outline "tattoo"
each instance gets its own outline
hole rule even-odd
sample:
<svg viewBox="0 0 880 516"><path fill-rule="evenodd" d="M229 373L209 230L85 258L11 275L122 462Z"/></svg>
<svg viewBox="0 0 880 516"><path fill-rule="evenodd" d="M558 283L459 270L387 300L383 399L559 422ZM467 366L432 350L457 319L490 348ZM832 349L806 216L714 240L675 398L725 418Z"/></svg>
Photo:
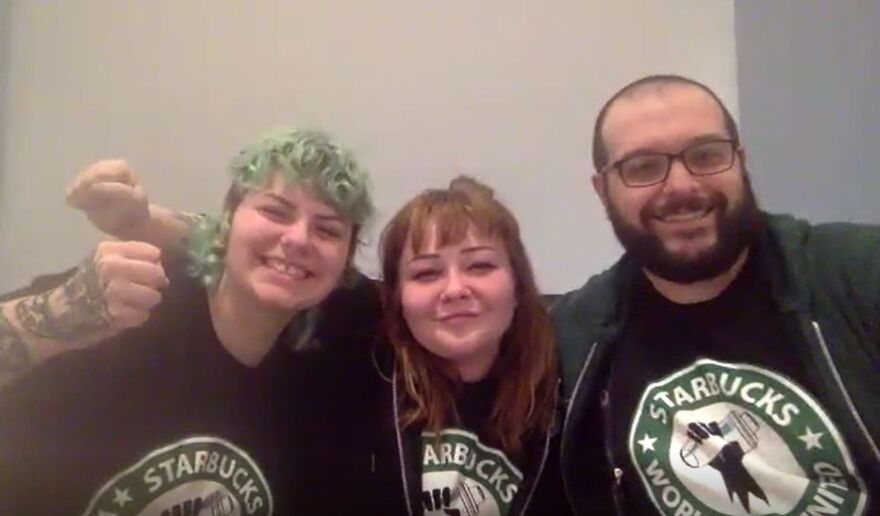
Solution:
<svg viewBox="0 0 880 516"><path fill-rule="evenodd" d="M19 322L25 330L39 337L56 340L73 340L84 337L108 327L110 320L109 316L93 259L89 257L80 266L72 277L60 287L48 292L17 302L15 309Z"/></svg>
<svg viewBox="0 0 880 516"><path fill-rule="evenodd" d="M184 222L190 228L202 223L206 218L206 214L178 211L173 212L173 216L180 221Z"/></svg>
<svg viewBox="0 0 880 516"><path fill-rule="evenodd" d="M9 321L3 312L1 305L0 307L0 382L7 376L12 376L25 370L30 364L30 357L25 343L18 331Z"/></svg>

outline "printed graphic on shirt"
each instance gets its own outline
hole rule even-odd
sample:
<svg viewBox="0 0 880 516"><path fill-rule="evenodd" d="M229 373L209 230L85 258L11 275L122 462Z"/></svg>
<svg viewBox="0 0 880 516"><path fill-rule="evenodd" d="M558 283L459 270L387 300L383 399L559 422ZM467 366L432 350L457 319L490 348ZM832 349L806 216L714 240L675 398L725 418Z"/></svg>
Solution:
<svg viewBox="0 0 880 516"><path fill-rule="evenodd" d="M425 515L478 516L502 516L507 514L511 503L521 484L523 476L501 451L481 444L477 435L460 429L448 429L438 433L422 432L422 503Z"/></svg>
<svg viewBox="0 0 880 516"><path fill-rule="evenodd" d="M662 514L785 515L862 515L866 504L866 488L854 468L852 459L836 428L816 401L797 384L774 372L750 365L730 364L704 359L646 387L638 405L627 442L630 456L652 501Z"/></svg>
<svg viewBox="0 0 880 516"><path fill-rule="evenodd" d="M192 516L206 514L217 516L272 515L272 496L264 476L252 459L243 451L227 441L211 437L195 437L182 440L154 451L106 483L93 498L83 516L121 516L125 515L160 516Z"/></svg>

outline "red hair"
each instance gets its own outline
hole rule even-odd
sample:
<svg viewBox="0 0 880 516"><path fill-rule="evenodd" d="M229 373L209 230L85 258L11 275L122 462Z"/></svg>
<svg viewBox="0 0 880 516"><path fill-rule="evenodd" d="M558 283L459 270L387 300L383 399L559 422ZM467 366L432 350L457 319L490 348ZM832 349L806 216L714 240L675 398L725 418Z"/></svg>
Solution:
<svg viewBox="0 0 880 516"><path fill-rule="evenodd" d="M395 215L382 232L380 246L384 285L383 294L387 332L396 357L396 366L409 403L403 410L400 423L406 426L419 422L430 432L459 422L454 397L461 380L444 360L428 351L415 340L404 319L401 298L400 260L408 242L417 253L435 230L439 247L460 242L472 231L487 238L497 238L506 246L516 286L517 303L511 325L503 335L499 352L490 374L498 374L497 390L487 429L489 439L508 453L519 454L528 436L535 432L547 432L552 421L556 399L556 360L552 324L537 287L532 268L520 236L519 226L511 212L495 198L491 189L469 177L462 176L452 181L447 189L427 189L408 203Z"/></svg>

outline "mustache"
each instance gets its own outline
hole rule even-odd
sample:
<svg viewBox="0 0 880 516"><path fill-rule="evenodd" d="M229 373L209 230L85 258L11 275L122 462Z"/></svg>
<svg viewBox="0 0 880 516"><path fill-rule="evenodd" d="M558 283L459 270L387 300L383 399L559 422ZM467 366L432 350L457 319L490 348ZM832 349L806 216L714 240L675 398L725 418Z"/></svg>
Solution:
<svg viewBox="0 0 880 516"><path fill-rule="evenodd" d="M725 202L723 195L710 193L698 193L694 194L676 194L664 196L658 198L647 206L647 214L656 217L664 217L681 213L707 210L724 204Z"/></svg>

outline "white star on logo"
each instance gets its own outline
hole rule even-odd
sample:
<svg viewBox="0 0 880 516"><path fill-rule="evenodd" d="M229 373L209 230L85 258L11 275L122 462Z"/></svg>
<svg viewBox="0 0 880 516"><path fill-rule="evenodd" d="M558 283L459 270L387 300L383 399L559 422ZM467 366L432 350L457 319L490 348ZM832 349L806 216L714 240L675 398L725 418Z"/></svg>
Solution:
<svg viewBox="0 0 880 516"><path fill-rule="evenodd" d="M127 488L122 490L114 488L115 495L113 499L113 503L117 504L121 509L127 503L132 502L133 500L129 493L129 489Z"/></svg>
<svg viewBox="0 0 880 516"><path fill-rule="evenodd" d="M822 449L822 445L820 443L820 437L825 434L822 432L818 432L814 433L809 427L806 427L806 432L798 438L805 443L807 451L811 449L816 448Z"/></svg>
<svg viewBox="0 0 880 516"><path fill-rule="evenodd" d="M637 441L642 447L642 452L644 453L648 451L648 450L655 451L654 445L658 438L652 438L646 433L642 440Z"/></svg>

